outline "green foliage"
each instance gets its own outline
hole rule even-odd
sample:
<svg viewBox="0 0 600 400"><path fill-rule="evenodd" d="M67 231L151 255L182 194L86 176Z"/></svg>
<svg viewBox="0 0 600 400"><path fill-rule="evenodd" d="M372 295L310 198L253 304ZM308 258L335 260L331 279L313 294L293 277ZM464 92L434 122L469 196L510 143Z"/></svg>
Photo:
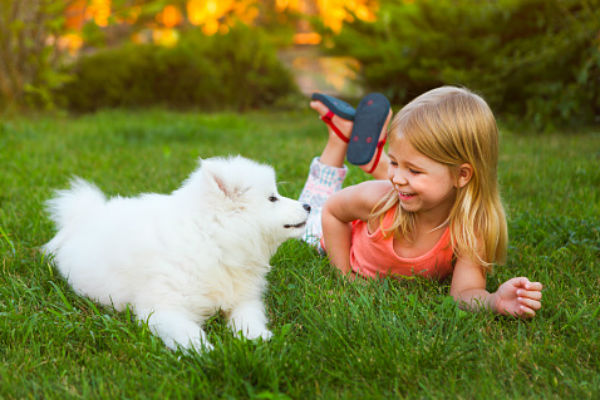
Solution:
<svg viewBox="0 0 600 400"><path fill-rule="evenodd" d="M278 60L274 49L260 31L239 26L226 35L204 36L196 30L188 32L174 48L151 45L140 45L128 44L112 49L101 50L91 55L81 57L71 68L72 80L59 90L59 94L65 98L69 108L78 111L89 111L105 107L141 107L160 104L177 107L200 107L207 110L224 109L242 110L272 104L282 97L296 93L296 87L290 74Z"/></svg>
<svg viewBox="0 0 600 400"><path fill-rule="evenodd" d="M497 112L517 115L539 127L550 127L554 123L565 124L598 122L600 108L600 0L488 0L484 1L462 0L421 0L407 4L400 2L383 2L376 23L369 24L359 21L343 30L341 35L334 38L337 52L352 54L363 63L362 79L369 89L381 91L398 103L405 103L425 91L444 84L463 85L483 94Z"/></svg>
<svg viewBox="0 0 600 400"><path fill-rule="evenodd" d="M282 195L297 197L303 186L310 159L322 149L327 137L326 128L313 112L185 113L154 109L132 112L109 110L76 117L21 117L0 123L0 256L0 398L76 398L373 399L407 398L422 399L600 399L600 169L600 134L596 131L544 135L516 135L503 130L499 173L511 236L507 264L487 278L490 291L512 276L522 275L544 283L542 308L531 322L459 310L448 295L448 283L414 279L351 282L338 276L326 260L308 246L296 241L286 242L274 256L265 298L273 337L268 343L237 340L219 315L207 322L207 333L216 350L198 356L169 351L147 328L134 322L130 311L118 312L78 296L38 249L56 232L42 206L55 189L65 188L73 173L94 182L110 196L174 191L195 167L198 157L240 153L276 167ZM360 169L350 166L346 183L367 179Z"/></svg>
<svg viewBox="0 0 600 400"><path fill-rule="evenodd" d="M63 32L64 11L68 1L36 0L0 0L0 109L10 106L24 106L48 108L54 108L53 90L65 82L69 76L56 70L62 55L56 46L56 40L51 40Z"/></svg>

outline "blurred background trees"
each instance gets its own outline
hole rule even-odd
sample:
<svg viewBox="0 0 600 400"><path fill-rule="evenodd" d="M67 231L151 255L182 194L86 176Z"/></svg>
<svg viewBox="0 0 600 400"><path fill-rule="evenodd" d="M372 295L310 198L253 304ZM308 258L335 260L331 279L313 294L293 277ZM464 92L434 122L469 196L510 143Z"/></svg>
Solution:
<svg viewBox="0 0 600 400"><path fill-rule="evenodd" d="M52 89L57 88L66 77L57 71L60 57L56 40L65 30L64 22L65 2L55 2L47 0L0 0L0 108L5 107L10 103L22 104L29 103L33 97L45 103L52 102Z"/></svg>
<svg viewBox="0 0 600 400"><path fill-rule="evenodd" d="M333 51L354 56L362 64L361 79L367 88L383 92L395 102L403 104L420 93L443 84L463 85L483 94L497 112L523 117L538 126L560 123L600 123L600 0L509 0L487 1L457 0L416 0L400 2L381 2L377 23L364 23L357 21L344 29L341 35L332 35L335 44Z"/></svg>
<svg viewBox="0 0 600 400"><path fill-rule="evenodd" d="M89 111L104 107L142 107L150 105L240 110L285 104L301 91L339 89L337 95L358 96L365 91L381 91L400 105L424 91L443 84L464 85L482 94L498 113L523 118L539 127L579 123L600 123L600 0L343 0L0 0L0 107L62 107L78 111ZM324 68L328 86L307 85L300 70L313 61ZM341 69L319 61L324 56L345 58ZM343 91L343 78L355 78L360 91Z"/></svg>

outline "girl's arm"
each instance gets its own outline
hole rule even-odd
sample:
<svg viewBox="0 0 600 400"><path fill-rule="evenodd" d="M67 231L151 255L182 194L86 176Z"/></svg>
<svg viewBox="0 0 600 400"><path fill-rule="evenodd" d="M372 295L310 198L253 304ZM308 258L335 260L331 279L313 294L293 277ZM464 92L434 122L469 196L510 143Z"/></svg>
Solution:
<svg viewBox="0 0 600 400"><path fill-rule="evenodd" d="M486 285L485 273L479 264L467 259L458 259L455 266L451 284L450 293L458 303L460 307L474 311L484 308L490 309L499 314L529 318L535 316L535 312L541 308L542 284L538 282L531 282L525 277L512 278L501 285L496 292L490 293L485 289Z"/></svg>
<svg viewBox="0 0 600 400"><path fill-rule="evenodd" d="M368 181L344 189L332 195L323 206L322 215L322 225L325 248L332 264L345 274L351 271L350 262L351 230L351 222L357 220L367 221L374 206L391 188L391 184L386 181Z"/></svg>

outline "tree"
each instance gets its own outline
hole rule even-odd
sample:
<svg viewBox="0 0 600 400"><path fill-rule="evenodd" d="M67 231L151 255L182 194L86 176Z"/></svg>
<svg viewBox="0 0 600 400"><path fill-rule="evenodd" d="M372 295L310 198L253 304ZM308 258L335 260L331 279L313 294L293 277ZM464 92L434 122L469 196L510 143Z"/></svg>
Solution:
<svg viewBox="0 0 600 400"><path fill-rule="evenodd" d="M51 90L62 82L66 77L55 70L62 53L58 50L58 38L64 31L64 12L68 2L64 0L59 1L45 0L0 0L0 107L4 108L14 104L26 104L48 106L52 106Z"/></svg>

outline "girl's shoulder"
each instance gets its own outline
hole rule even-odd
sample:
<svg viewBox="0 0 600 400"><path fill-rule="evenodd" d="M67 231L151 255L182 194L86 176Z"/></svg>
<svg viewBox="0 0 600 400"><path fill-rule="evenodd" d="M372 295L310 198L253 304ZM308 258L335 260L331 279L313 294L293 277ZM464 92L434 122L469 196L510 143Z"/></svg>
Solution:
<svg viewBox="0 0 600 400"><path fill-rule="evenodd" d="M349 186L331 196L327 201L325 207L331 210L338 210L334 212L349 221L359 219L365 221L368 219L374 207L381 202L382 198L392 189L391 183L387 181L376 181L372 180Z"/></svg>
<svg viewBox="0 0 600 400"><path fill-rule="evenodd" d="M393 188L391 182L384 180L370 180L351 186L353 192L353 196L361 201L371 209L376 204L380 202L382 198L390 192Z"/></svg>
<svg viewBox="0 0 600 400"><path fill-rule="evenodd" d="M357 184L352 186L358 189L372 195L384 195L388 193L393 187L390 181L386 180L369 180Z"/></svg>

